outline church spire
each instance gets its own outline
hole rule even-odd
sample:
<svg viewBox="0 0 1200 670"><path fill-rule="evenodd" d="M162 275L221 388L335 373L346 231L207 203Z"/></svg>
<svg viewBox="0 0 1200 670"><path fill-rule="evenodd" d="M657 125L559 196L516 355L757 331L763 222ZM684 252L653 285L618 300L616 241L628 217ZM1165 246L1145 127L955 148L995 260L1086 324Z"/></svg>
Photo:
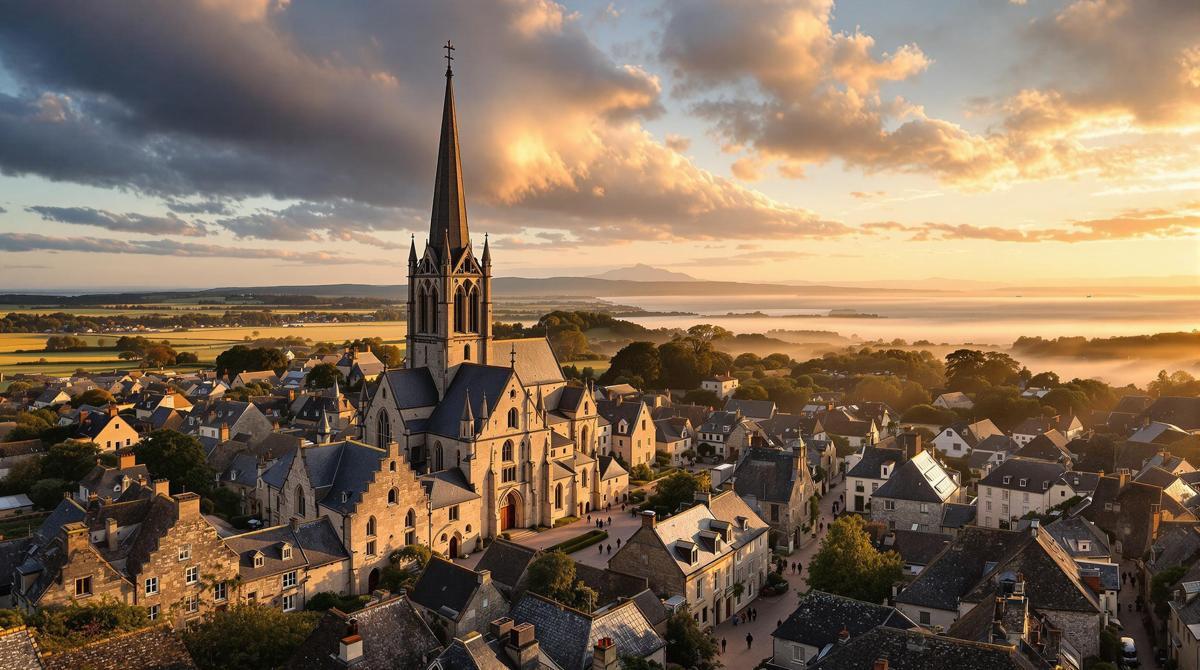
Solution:
<svg viewBox="0 0 1200 670"><path fill-rule="evenodd" d="M447 53L446 88L439 146L430 231L430 239L436 241L444 240L454 254L458 254L469 242L466 205L462 177L457 125L452 83L453 72L450 63L453 59L450 53L454 48L448 41L445 47Z"/></svg>

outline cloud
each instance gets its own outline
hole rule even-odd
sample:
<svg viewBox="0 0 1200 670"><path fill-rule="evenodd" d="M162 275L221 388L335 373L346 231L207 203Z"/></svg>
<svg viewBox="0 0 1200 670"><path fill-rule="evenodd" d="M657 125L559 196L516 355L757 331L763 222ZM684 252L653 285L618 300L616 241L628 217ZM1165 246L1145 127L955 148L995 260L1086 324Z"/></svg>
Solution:
<svg viewBox="0 0 1200 670"><path fill-rule="evenodd" d="M400 212L404 227L415 227L408 212L428 212L443 84L438 35L450 32L458 45L455 80L467 187L472 209L498 231L517 231L528 225L548 225L595 244L738 227L764 235L816 217L749 191L676 156L684 145L676 137L665 144L646 133L641 123L662 113L658 78L638 67L615 61L590 40L579 17L548 1L519 0L503 3L444 2L425 5L370 4L350 13L321 3L139 2L79 6L65 0L49 0L12 8L0 25L0 59L19 86L0 97L0 172L130 190L165 198L174 212L195 213L206 205L269 196L316 210L345 203ZM244 238L311 239L310 231L276 211L249 217L228 216L223 224ZM344 232L393 229L384 224L356 227L339 223L324 229L326 237L345 238Z"/></svg>
<svg viewBox="0 0 1200 670"><path fill-rule="evenodd" d="M300 252L278 249L266 249L235 247L168 240L125 240L89 237L59 237L28 233L0 233L0 252L70 252L132 254L202 258L270 259L298 263L328 264L362 262L361 258L326 252Z"/></svg>
<svg viewBox="0 0 1200 670"><path fill-rule="evenodd" d="M28 212L39 214L43 220L76 225L86 225L99 227L114 231L162 235L174 235L196 237L208 236L209 232L204 225L184 220L173 214L165 216L155 216L136 213L119 214L87 207L32 206L25 208Z"/></svg>
<svg viewBox="0 0 1200 670"><path fill-rule="evenodd" d="M1176 208L1156 208L1127 210L1110 217L1070 221L1063 227L1022 229L968 224L953 224L932 222L910 225L889 221L867 223L859 227L865 233L908 233L911 241L982 240L1019 243L1052 242L1070 243L1150 238L1165 239L1169 238L1192 239L1200 238L1200 202L1185 203Z"/></svg>
<svg viewBox="0 0 1200 670"><path fill-rule="evenodd" d="M677 95L692 102L691 110L709 123L722 141L746 154L734 163L734 173L753 176L764 161L777 161L784 177L803 178L804 166L836 160L868 172L886 171L923 173L965 188L986 188L1015 182L1096 172L1107 178L1180 171L1200 159L1195 140L1189 138L1200 118L1200 4L1190 0L1135 4L1129 0L1076 0L1056 15L1036 20L1016 38L1028 55L1027 68L1047 78L1041 85L973 105L996 121L987 131L973 132L952 121L929 116L919 102L883 93L885 83L910 80L935 64L916 44L904 44L884 53L869 34L833 31L832 0L805 0L787 3L764 0L677 1L668 3L659 56L674 68Z"/></svg>
<svg viewBox="0 0 1200 670"><path fill-rule="evenodd" d="M684 136L676 134L667 134L665 141L665 145L672 150L681 153L687 152L691 145L691 139Z"/></svg>

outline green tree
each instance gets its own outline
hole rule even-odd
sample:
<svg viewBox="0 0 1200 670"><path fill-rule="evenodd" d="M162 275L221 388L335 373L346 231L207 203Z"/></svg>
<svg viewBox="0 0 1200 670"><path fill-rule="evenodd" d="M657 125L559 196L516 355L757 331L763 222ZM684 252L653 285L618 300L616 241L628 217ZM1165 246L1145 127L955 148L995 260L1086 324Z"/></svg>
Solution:
<svg viewBox="0 0 1200 670"><path fill-rule="evenodd" d="M285 613L275 606L243 604L224 610L209 611L199 623L184 628L181 633L184 642L200 670L252 669L282 667L315 627L321 615L313 612Z"/></svg>
<svg viewBox="0 0 1200 670"><path fill-rule="evenodd" d="M674 513L681 504L693 502L696 493L708 491L711 486L711 480L707 471L696 473L684 471L678 471L658 481L653 495L651 495L644 507L648 509L664 508L670 513Z"/></svg>
<svg viewBox="0 0 1200 670"><path fill-rule="evenodd" d="M331 388L335 382L340 384L344 381L342 373L333 364L327 363L322 363L311 368L306 376L306 384L311 388Z"/></svg>
<svg viewBox="0 0 1200 670"><path fill-rule="evenodd" d="M735 391L733 397L738 399L757 400L769 400L769 395L766 389L761 385L757 383L741 383Z"/></svg>
<svg viewBox="0 0 1200 670"><path fill-rule="evenodd" d="M693 389L686 392L683 398L684 403L703 405L712 408L718 408L723 406L723 402L715 392L709 390Z"/></svg>
<svg viewBox="0 0 1200 670"><path fill-rule="evenodd" d="M1046 371L1032 376L1028 382L1028 386L1039 388L1054 388L1060 384L1060 378L1058 374L1052 371Z"/></svg>
<svg viewBox="0 0 1200 670"><path fill-rule="evenodd" d="M691 389L698 387L703 376L707 374L707 369L701 369L701 364L695 349L686 342L681 340L675 340L658 346L658 351L661 367L659 384L666 388L678 388Z"/></svg>
<svg viewBox="0 0 1200 670"><path fill-rule="evenodd" d="M65 480L57 478L46 478L35 481L28 490L28 494L32 502L41 509L53 509L63 500L65 492L71 490L71 483Z"/></svg>
<svg viewBox="0 0 1200 670"><path fill-rule="evenodd" d="M60 607L41 608L29 621L39 632L38 641L42 651L57 652L78 647L116 634L140 629L150 625L150 620L147 611L144 607L129 605L112 600L102 600Z"/></svg>
<svg viewBox="0 0 1200 670"><path fill-rule="evenodd" d="M1147 389L1150 394L1155 397L1174 396L1195 396L1200 395L1200 381L1187 372L1182 370L1169 374L1164 369L1158 373L1157 377L1148 384Z"/></svg>
<svg viewBox="0 0 1200 670"><path fill-rule="evenodd" d="M623 656L619 658L621 670L662 670L662 664L639 657L627 656Z"/></svg>
<svg viewBox="0 0 1200 670"><path fill-rule="evenodd" d="M892 585L903 577L903 563L899 555L892 551L881 553L875 549L865 528L865 523L858 515L845 515L832 524L810 564L807 579L808 585L812 588L859 600L878 603L890 595Z"/></svg>
<svg viewBox="0 0 1200 670"><path fill-rule="evenodd" d="M548 334L548 339L553 350L559 360L566 361L578 360L591 354L588 340L585 334L576 328L558 330Z"/></svg>
<svg viewBox="0 0 1200 670"><path fill-rule="evenodd" d="M100 453L100 448L96 443L72 440L68 440L51 446L47 451L41 462L41 473L43 477L60 479L72 482L76 482L84 477L96 465L96 459Z"/></svg>
<svg viewBox="0 0 1200 670"><path fill-rule="evenodd" d="M153 478L168 478L176 491L183 490L191 491L204 495L209 495L213 486L213 471L207 462L203 448L195 437L170 430L156 430L143 437L134 448L138 461L146 466Z"/></svg>
<svg viewBox="0 0 1200 670"><path fill-rule="evenodd" d="M722 327L710 324L698 324L688 328L686 333L691 337L704 342L710 342L732 338L735 335L730 331Z"/></svg>
<svg viewBox="0 0 1200 670"><path fill-rule="evenodd" d="M631 384L636 379L643 386L653 383L661 377L661 364L657 348L652 342L644 341L635 341L624 347L612 357L609 368L600 378L600 384L611 384L620 379L629 380Z"/></svg>
<svg viewBox="0 0 1200 670"><path fill-rule="evenodd" d="M564 605L589 613L595 608L598 596L597 592L576 579L576 569L574 560L561 551L552 551L540 555L528 566L529 582L529 589L533 592L551 599Z"/></svg>
<svg viewBox="0 0 1200 670"><path fill-rule="evenodd" d="M197 365L199 362L199 358L197 354L193 352L179 352L176 356L176 365Z"/></svg>
<svg viewBox="0 0 1200 670"><path fill-rule="evenodd" d="M253 371L272 370L277 372L287 367L288 362L281 349L270 347L248 347L244 345L235 345L217 356L215 363L218 373L227 375L231 378L247 370Z"/></svg>
<svg viewBox="0 0 1200 670"><path fill-rule="evenodd" d="M695 668L699 670L712 670L722 666L717 658L718 648L716 640L709 632L702 630L688 612L683 610L671 616L667 623L666 644L666 659L668 663L688 668Z"/></svg>
<svg viewBox="0 0 1200 670"><path fill-rule="evenodd" d="M1169 612L1169 602L1172 594L1172 590L1178 581L1187 573L1187 565L1178 565L1166 569L1151 578L1150 600L1153 604L1157 615L1164 620Z"/></svg>
<svg viewBox="0 0 1200 670"><path fill-rule="evenodd" d="M73 399L72 404L75 408L85 404L95 407L103 407L115 401L111 393L104 389L98 388L94 388L83 392Z"/></svg>

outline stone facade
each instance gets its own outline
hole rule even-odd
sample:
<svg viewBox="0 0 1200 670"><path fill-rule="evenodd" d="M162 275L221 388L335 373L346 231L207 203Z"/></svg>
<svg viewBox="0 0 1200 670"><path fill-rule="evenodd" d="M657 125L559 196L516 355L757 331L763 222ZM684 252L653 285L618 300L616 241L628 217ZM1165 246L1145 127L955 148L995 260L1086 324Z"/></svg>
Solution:
<svg viewBox="0 0 1200 670"><path fill-rule="evenodd" d="M940 504L876 496L872 499L871 520L885 523L891 529L916 530L926 532L940 532L944 506Z"/></svg>
<svg viewBox="0 0 1200 670"><path fill-rule="evenodd" d="M1103 618L1101 614L1044 609L1041 611L1052 625L1062 631L1063 639L1070 643L1080 654L1084 658L1099 656L1099 637Z"/></svg>

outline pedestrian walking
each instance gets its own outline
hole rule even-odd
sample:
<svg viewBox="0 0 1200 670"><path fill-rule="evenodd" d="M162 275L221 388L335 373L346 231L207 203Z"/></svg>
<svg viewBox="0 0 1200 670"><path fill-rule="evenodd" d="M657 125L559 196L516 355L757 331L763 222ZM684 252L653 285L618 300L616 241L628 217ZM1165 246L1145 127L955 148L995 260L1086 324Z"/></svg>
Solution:
<svg viewBox="0 0 1200 670"><path fill-rule="evenodd" d="M602 556L604 553L604 546L605 545L601 544L599 545L598 546L599 552Z"/></svg>
<svg viewBox="0 0 1200 670"><path fill-rule="evenodd" d="M592 519L589 513L586 518L589 523L592 522Z"/></svg>
<svg viewBox="0 0 1200 670"><path fill-rule="evenodd" d="M618 538L617 541L617 548L619 549L621 545L621 538Z"/></svg>
<svg viewBox="0 0 1200 670"><path fill-rule="evenodd" d="M746 638L747 645L747 649L751 649L752 647L753 640L753 636L751 633L747 633Z"/></svg>
<svg viewBox="0 0 1200 670"><path fill-rule="evenodd" d="M609 544L607 546L607 552L610 556L612 552L612 546L613 545Z"/></svg>
<svg viewBox="0 0 1200 670"><path fill-rule="evenodd" d="M610 515L607 519L607 525L611 527L613 521L611 516Z"/></svg>
<svg viewBox="0 0 1200 670"><path fill-rule="evenodd" d="M721 641L721 650L722 654L724 654L727 646L727 642L726 638L722 638Z"/></svg>

